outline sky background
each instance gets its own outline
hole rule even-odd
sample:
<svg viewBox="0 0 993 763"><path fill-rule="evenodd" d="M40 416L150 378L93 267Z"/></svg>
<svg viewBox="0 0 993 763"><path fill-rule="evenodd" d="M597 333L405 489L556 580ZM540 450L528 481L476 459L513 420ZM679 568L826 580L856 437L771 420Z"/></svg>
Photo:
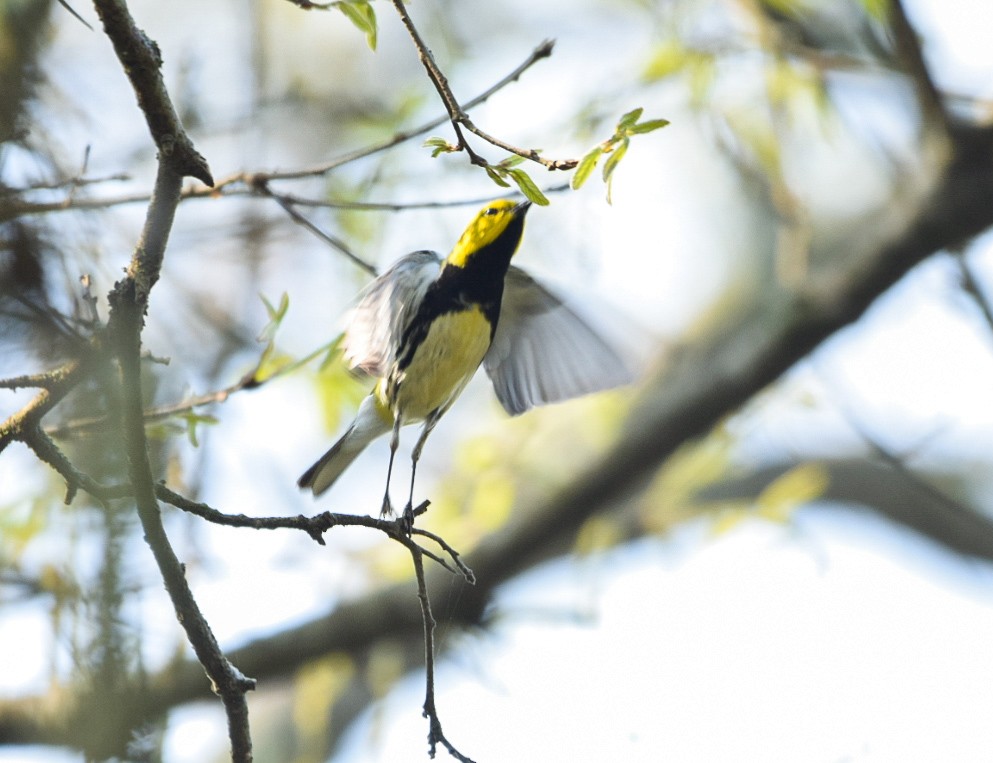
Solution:
<svg viewBox="0 0 993 763"><path fill-rule="evenodd" d="M750 519L723 533L701 519L670 535L582 558L552 562L502 588L495 606L502 616L489 632L461 636L438 668L438 707L446 733L459 748L480 760L775 761L989 761L993 752L993 571L858 510L816 503L795 513L786 525ZM955 268L941 258L927 262L785 379L774 398L758 401L732 423L753 458L858 448L860 440L830 400L842 388L869 428L899 448L949 430L929 459L985 459L993 442L993 352L972 308L954 296ZM613 302L634 304L655 333L676 334L696 320L695 309L719 293L728 275L727 231L715 214L713 226L688 225L704 207L684 197L708 144L674 102L652 104L674 125L636 148L615 181L614 206L557 204L529 220L528 243L533 269L592 284ZM332 545L341 555L322 553L295 538L210 528L197 541L211 565L196 577L196 594L223 645L231 646L320 610L358 588L348 558L380 543L378 538L347 536ZM294 493L292 481L329 437L316 423L280 441L278 433L301 418L300 401L313 393L304 382L292 378L253 397L230 400L209 459L228 478L208 488L205 500L220 507L292 503L286 512L313 509ZM993 11L985 1L907 2L942 88L988 97L993 69ZM573 23L563 1L534 9L533 34L558 38L557 55L486 113L488 130L502 135L499 114L541 111L552 125L568 116L571 95L548 87L561 84L560 66L602 82L628 62L621 55L615 69L585 56L588 27ZM335 762L420 760L428 727L420 715L424 677L415 672L354 725ZM45 687L53 638L43 607L13 606L0 611L0 696ZM437 442L502 427L484 380L479 379L437 430L425 455L425 488L444 473L455 457ZM173 713L165 747L169 763L199 762L224 755L223 715L217 706L195 705ZM388 232L381 257L454 239L467 216L462 211L418 216ZM318 343L304 328L328 317L321 282L297 287L286 335L292 351L305 352ZM522 59L533 41L495 40L486 56L461 71L457 83L473 92ZM175 644L175 623L150 579L151 592L138 602L148 656L165 658ZM56 32L57 69L101 43L64 18ZM384 464L385 443L378 444L336 490L341 502L366 502L364 475ZM325 156L304 137L293 149L260 147L256 166L310 164ZM0 462L0 492L11 502L36 486L22 477L29 459L5 453ZM182 48L183 32L165 24L152 3L134 2L134 12L166 51ZM636 49L646 32L623 22L604 26L597 44ZM218 141L205 149L217 173L246 166L246 156ZM78 760L67 752L0 748L0 762ZM664 254L633 262L630 254L643 248L646 218L665 233ZM407 44L378 3L384 29L377 58ZM204 263L178 254L174 278L202 278ZM143 211L137 207L114 234L126 252ZM212 212L178 227L173 246L180 251ZM993 278L993 250L982 239L969 256ZM229 70L232 86L218 111L239 114L238 71ZM298 266L304 271L327 255L312 241ZM113 170L114 134L93 155ZM308 64L289 55L274 80ZM220 54L205 64L215 76L232 65ZM659 282L674 285L663 301L651 287ZM90 103L92 108L133 108L126 102ZM32 550L40 559L58 549L58 543ZM885 123L871 126L889 136L901 128ZM220 43L239 29L219 26ZM805 394L816 398L813 406L794 405ZM434 605L444 629L445 601ZM611 17L600 3L586 11ZM563 225L576 240L557 239ZM222 3L205 13L230 14ZM80 138L66 127L67 146Z"/></svg>

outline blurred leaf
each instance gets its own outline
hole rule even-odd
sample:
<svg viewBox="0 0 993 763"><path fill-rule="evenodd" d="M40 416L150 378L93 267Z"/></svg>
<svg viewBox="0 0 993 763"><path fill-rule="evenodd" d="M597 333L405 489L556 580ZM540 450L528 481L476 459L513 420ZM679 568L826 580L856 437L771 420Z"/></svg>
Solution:
<svg viewBox="0 0 993 763"><path fill-rule="evenodd" d="M274 344L270 343L263 351L258 364L252 376L254 383L260 384L299 365L297 359L281 351L277 351Z"/></svg>
<svg viewBox="0 0 993 763"><path fill-rule="evenodd" d="M276 332L285 316L289 306L289 300L288 295L285 291L281 296L278 308L274 307L264 295L260 295L266 309L268 315L269 321L260 332L256 340L262 342L271 343L275 336Z"/></svg>
<svg viewBox="0 0 993 763"><path fill-rule="evenodd" d="M784 473L766 487L756 499L756 504L759 514L765 518L776 521L785 521L794 509L824 495L830 481L828 471L823 465L810 463L800 465Z"/></svg>
<svg viewBox="0 0 993 763"><path fill-rule="evenodd" d="M804 8L806 4L805 0L760 0L761 4L774 11L787 15L793 15Z"/></svg>
<svg viewBox="0 0 993 763"><path fill-rule="evenodd" d="M292 715L294 724L301 736L308 737L321 735L325 730L335 703L348 687L356 671L355 663L347 654L333 653L321 659L305 663L296 673L293 686L294 690Z"/></svg>
<svg viewBox="0 0 993 763"><path fill-rule="evenodd" d="M190 442L194 447L199 447L199 441L197 435L197 428L200 424L213 425L218 423L218 419L214 415L199 414L194 411L189 411L179 416L185 422L187 435Z"/></svg>
<svg viewBox="0 0 993 763"><path fill-rule="evenodd" d="M499 464L501 457L500 451L492 437L487 435L468 438L461 443L455 452L455 457L458 468L469 473L478 474Z"/></svg>
<svg viewBox="0 0 993 763"><path fill-rule="evenodd" d="M329 354L315 376L317 395L325 428L329 432L336 432L341 426L343 418L347 415L351 415L369 391L369 382L352 374L339 353Z"/></svg>
<svg viewBox="0 0 993 763"><path fill-rule="evenodd" d="M516 492L510 473L497 469L480 476L474 487L468 508L469 516L484 529L492 532L503 526L509 518L513 507Z"/></svg>
<svg viewBox="0 0 993 763"><path fill-rule="evenodd" d="M370 651L364 678L372 694L376 698L383 698L404 674L407 668L401 652L394 643L385 642L378 642Z"/></svg>
<svg viewBox="0 0 993 763"><path fill-rule="evenodd" d="M44 507L48 502L48 496L40 496L31 504L21 504L17 507L5 506L0 511L0 554L5 564L18 560L29 543L47 528L48 524Z"/></svg>
<svg viewBox="0 0 993 763"><path fill-rule="evenodd" d="M689 85L692 103L698 107L704 102L714 80L716 72L715 57L707 55L698 55L693 58L689 70Z"/></svg>
<svg viewBox="0 0 993 763"><path fill-rule="evenodd" d="M375 51L377 43L377 21L374 9L368 0L348 0L340 3L336 6L356 27L366 35L367 44L371 50Z"/></svg>
<svg viewBox="0 0 993 763"><path fill-rule="evenodd" d="M771 105L777 109L795 111L809 101L813 102L822 113L829 102L822 76L815 68L783 59L778 59L766 67L765 76L767 97Z"/></svg>
<svg viewBox="0 0 993 763"><path fill-rule="evenodd" d="M670 40L657 47L654 53L649 60L642 75L646 81L651 82L667 78L683 70L689 63L694 54L689 51L680 43L674 40Z"/></svg>
<svg viewBox="0 0 993 763"><path fill-rule="evenodd" d="M185 426L175 419L166 419L146 424L145 431L148 438L153 440L164 441L186 432Z"/></svg>
<svg viewBox="0 0 993 763"><path fill-rule="evenodd" d="M548 199L524 170L516 168L507 170L507 173L516 184L525 197L532 202L540 206L546 206L550 203Z"/></svg>
<svg viewBox="0 0 993 763"><path fill-rule="evenodd" d="M580 188L590 176L595 168L604 150L598 145L588 152L580 161L575 171L571 181L571 186L574 190Z"/></svg>
<svg viewBox="0 0 993 763"><path fill-rule="evenodd" d="M868 15L880 22L887 22L889 17L890 7L891 0L861 0L861 4Z"/></svg>
<svg viewBox="0 0 993 763"><path fill-rule="evenodd" d="M718 513L716 518L709 529L714 536L720 536L726 534L740 525L744 520L752 517L753 513L750 508L733 508L722 511Z"/></svg>
<svg viewBox="0 0 993 763"><path fill-rule="evenodd" d="M583 524L577 535L574 547L575 552L579 555L588 555L616 547L624 538L624 532L617 519L605 516L593 516Z"/></svg>
<svg viewBox="0 0 993 763"><path fill-rule="evenodd" d="M334 363L343 364L342 353L342 347L346 333L342 331L329 343L323 351L324 356L318 368L318 372L322 372Z"/></svg>
<svg viewBox="0 0 993 763"><path fill-rule="evenodd" d="M677 450L666 462L646 494L646 516L644 520L649 527L657 527L659 531L665 531L670 525L668 519L681 517L693 513L700 502L697 496L705 487L716 482L725 476L732 467L733 439L723 427L701 441L685 445ZM668 517L658 516L660 505L666 508Z"/></svg>
<svg viewBox="0 0 993 763"><path fill-rule="evenodd" d="M751 153L754 160L761 168L764 173L774 178L781 178L781 167L780 142L772 126L768 122L751 119L751 115L746 114L742 117L734 117L728 120L735 134L742 143Z"/></svg>

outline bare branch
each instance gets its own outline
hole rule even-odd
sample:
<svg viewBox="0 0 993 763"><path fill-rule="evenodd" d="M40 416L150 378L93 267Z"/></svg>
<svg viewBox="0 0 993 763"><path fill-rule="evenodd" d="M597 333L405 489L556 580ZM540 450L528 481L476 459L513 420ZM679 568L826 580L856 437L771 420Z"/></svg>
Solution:
<svg viewBox="0 0 993 763"><path fill-rule="evenodd" d="M973 269L969 263L965 251L960 251L955 254L960 271L962 287L979 308L988 328L993 332L993 307L979 282Z"/></svg>
<svg viewBox="0 0 993 763"><path fill-rule="evenodd" d="M270 190L267 183L263 183L258 189L260 193L274 200L290 217L293 221L310 231L337 250L369 275L376 276L377 272L375 267L355 254L345 242L321 229L321 228L298 212L294 207L293 203L285 197L275 193Z"/></svg>
<svg viewBox="0 0 993 763"><path fill-rule="evenodd" d="M449 119L457 138L458 149L466 152L472 164L484 167L489 166L489 162L473 150L462 133L462 127L495 146L542 165L550 170L566 170L574 168L579 162L574 159L562 160L546 159L536 150L517 147L496 138L476 127L469 118L465 108L461 106L452 91L446 77L434 59L433 55L421 36L407 11L403 0L391 0L414 44L421 62L440 97L448 113ZM543 44L543 57L551 54L552 42L547 41Z"/></svg>
<svg viewBox="0 0 993 763"><path fill-rule="evenodd" d="M447 115L397 133L385 140L356 150L319 165L296 170L246 171L234 173L218 180L212 187L193 185L184 188L181 196L182 200L212 198L219 196L260 196L259 188L274 180L294 180L321 177L343 166L387 150L429 132L448 121ZM39 202L11 199L4 205L0 221L26 215L43 214L73 210L92 210L137 203L146 203L151 199L147 193L135 193L96 199L79 199L70 194L63 200ZM295 205L318 206L343 209L396 211L404 209L447 207L462 204L478 204L490 200L492 195L480 200L452 201L435 201L399 204L387 202L343 202L306 200L284 194L279 194ZM549 39L537 46L524 62L493 85L466 103L463 108L467 109L483 103L496 93L517 80L537 62L551 55L553 44ZM48 188L71 187L113 180L127 180L125 175L112 176L106 178L79 180L70 179L49 185L24 188L20 192ZM565 190L567 186L549 188L546 193Z"/></svg>
<svg viewBox="0 0 993 763"><path fill-rule="evenodd" d="M124 0L95 0L95 6L98 14L137 96L139 108L145 117L151 135L158 149L160 160L169 162L177 173L194 177L209 186L213 186L213 178L204 158L197 152L182 126L169 97L160 70L162 62L160 49L135 23Z"/></svg>
<svg viewBox="0 0 993 763"><path fill-rule="evenodd" d="M463 763L473 763L472 759L459 752L445 736L437 711L435 699L435 649L434 632L437 624L433 616L421 552L415 547L410 547L422 617L425 655L426 692L423 707L423 716L429 720L428 751L430 759L435 757L438 744L442 744L452 756Z"/></svg>
<svg viewBox="0 0 993 763"><path fill-rule="evenodd" d="M924 123L938 129L943 136L949 133L949 119L941 96L934 82L924 57L919 37L908 19L902 0L893 0L889 4L890 25L894 35L897 55L914 84Z"/></svg>

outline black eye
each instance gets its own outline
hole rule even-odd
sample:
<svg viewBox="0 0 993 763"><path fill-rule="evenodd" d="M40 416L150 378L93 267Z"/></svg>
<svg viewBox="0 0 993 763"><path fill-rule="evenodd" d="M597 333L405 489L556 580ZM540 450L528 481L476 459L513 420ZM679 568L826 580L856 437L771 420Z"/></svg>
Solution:
<svg viewBox="0 0 993 763"><path fill-rule="evenodd" d="M491 208L486 209L484 213L487 216L491 216L495 215L499 213L499 209L495 207L491 207Z"/></svg>

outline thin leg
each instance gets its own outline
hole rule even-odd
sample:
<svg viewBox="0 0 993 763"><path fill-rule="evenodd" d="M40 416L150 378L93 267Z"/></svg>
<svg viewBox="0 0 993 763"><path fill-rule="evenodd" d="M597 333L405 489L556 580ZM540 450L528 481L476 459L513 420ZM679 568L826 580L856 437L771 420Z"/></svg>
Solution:
<svg viewBox="0 0 993 763"><path fill-rule="evenodd" d="M381 512L381 516L390 516L393 512L392 505L390 499L390 485L395 456L399 443L399 435L401 424L401 417L398 413L395 418L390 441L390 456L386 483L386 487Z"/></svg>
<svg viewBox="0 0 993 763"><path fill-rule="evenodd" d="M427 438L437 423L441 416L440 412L434 412L427 417L421 433L413 450L412 455L412 462L410 488L408 503L405 509L405 514L410 514L412 521L414 487L416 474L417 465Z"/></svg>

